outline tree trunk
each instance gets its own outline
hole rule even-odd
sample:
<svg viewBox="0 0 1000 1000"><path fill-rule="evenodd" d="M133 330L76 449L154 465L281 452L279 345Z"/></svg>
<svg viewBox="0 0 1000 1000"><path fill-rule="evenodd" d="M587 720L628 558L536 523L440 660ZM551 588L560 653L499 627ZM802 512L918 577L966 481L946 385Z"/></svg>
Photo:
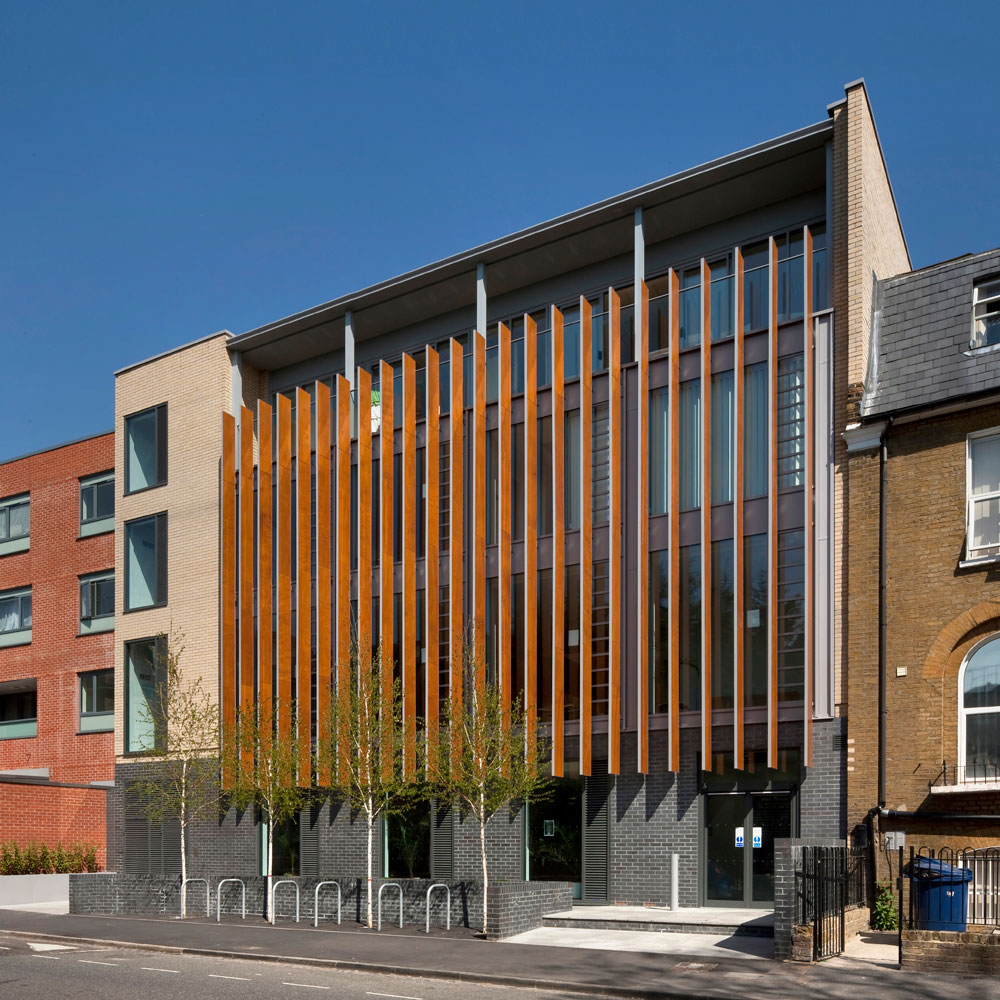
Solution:
<svg viewBox="0 0 1000 1000"><path fill-rule="evenodd" d="M372 876L373 866L372 856L373 844L373 803L370 795L367 800L367 924L368 928L373 928Z"/></svg>
<svg viewBox="0 0 1000 1000"><path fill-rule="evenodd" d="M484 794L480 790L479 803L480 807L479 812L481 859L483 880L483 934L487 935L487 918L488 868L486 844L486 824Z"/></svg>
<svg viewBox="0 0 1000 1000"><path fill-rule="evenodd" d="M271 811L269 809L268 814L268 835L267 858L267 885L266 890L267 896L265 904L267 908L267 918L272 925L274 924L273 887L273 842L274 824Z"/></svg>
<svg viewBox="0 0 1000 1000"><path fill-rule="evenodd" d="M181 871L182 878L181 887L180 914L182 920L186 917L186 901L185 884L187 877L186 846L186 827L187 823L186 808L187 795L186 782L187 761L185 759L182 763L180 814L180 837Z"/></svg>

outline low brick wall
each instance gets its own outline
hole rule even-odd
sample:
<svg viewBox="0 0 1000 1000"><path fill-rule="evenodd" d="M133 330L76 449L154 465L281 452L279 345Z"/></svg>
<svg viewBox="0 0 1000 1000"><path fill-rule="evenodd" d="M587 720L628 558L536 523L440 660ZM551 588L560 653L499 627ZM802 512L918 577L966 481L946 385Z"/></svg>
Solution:
<svg viewBox="0 0 1000 1000"><path fill-rule="evenodd" d="M180 915L180 877L157 877L112 873L70 876L69 901L71 913L151 914ZM297 877L290 880L299 886L301 919L312 921L316 886L321 881L336 879L342 888L342 920L362 922L366 916L367 899L364 879L323 875L322 879L314 877ZM372 880L373 920L377 922L378 889L385 883L399 884L403 891L403 926L418 924L425 927L427 890L434 880L377 878ZM482 897L479 883L459 881L450 883L452 925L477 928L481 925ZM266 877L246 876L241 879L246 885L246 914L261 917L265 914ZM277 891L275 910L278 918L295 918L295 893L291 886L281 886ZM231 883L223 888L221 913L238 916L241 911L241 893L238 885ZM388 888L383 894L383 923L399 924L399 892ZM196 883L187 887L187 909L189 914L204 913L205 889L204 884ZM336 890L330 886L322 891L319 902L321 920L336 919ZM430 909L432 926L445 924L446 898L443 889L432 894ZM211 889L211 914L216 912L218 885L225 876L213 876L208 879Z"/></svg>
<svg viewBox="0 0 1000 1000"><path fill-rule="evenodd" d="M869 930L870 926L870 911L868 907L857 906L848 908L845 912L845 944L856 936Z"/></svg>
<svg viewBox="0 0 1000 1000"><path fill-rule="evenodd" d="M572 884L568 882L505 882L490 886L487 896L488 922L488 939L497 940L515 935L541 926L543 916L548 913L564 911L572 908Z"/></svg>
<svg viewBox="0 0 1000 1000"><path fill-rule="evenodd" d="M995 975L1000 972L1000 937L994 936L991 928L964 932L944 931L904 930L902 934L902 965L905 969L932 972L945 972L966 975L988 974Z"/></svg>

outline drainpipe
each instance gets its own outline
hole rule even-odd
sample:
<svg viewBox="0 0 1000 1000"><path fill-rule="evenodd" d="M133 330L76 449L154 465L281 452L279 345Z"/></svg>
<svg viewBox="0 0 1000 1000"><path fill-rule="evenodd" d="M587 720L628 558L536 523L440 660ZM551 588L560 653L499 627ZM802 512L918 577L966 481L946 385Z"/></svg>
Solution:
<svg viewBox="0 0 1000 1000"><path fill-rule="evenodd" d="M882 434L880 445L879 524L879 552L878 657L878 808L884 810L886 802L886 740L887 718L886 676L887 664L886 642L887 634L886 609L887 576L886 561L887 479L887 439L891 423L890 417Z"/></svg>

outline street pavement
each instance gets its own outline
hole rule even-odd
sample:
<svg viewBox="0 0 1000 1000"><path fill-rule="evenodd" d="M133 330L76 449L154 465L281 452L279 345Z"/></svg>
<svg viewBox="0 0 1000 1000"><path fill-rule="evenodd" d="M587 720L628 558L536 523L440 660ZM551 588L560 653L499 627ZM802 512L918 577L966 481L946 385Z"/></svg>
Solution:
<svg viewBox="0 0 1000 1000"><path fill-rule="evenodd" d="M338 977L343 973L407 978L411 986L369 992L431 1000L429 989L455 990L433 996L495 996L498 985L515 994L532 987L546 997L585 993L601 996L670 997L753 1000L783 1000L798 996L828 1000L851 1000L876 995L881 1000L1000 1000L1000 982L994 979L915 973L850 956L818 965L783 964L760 956L730 955L721 947L707 957L675 947L664 953L486 942L465 928L424 934L421 926L370 932L352 924L326 924L317 929L285 920L274 928L254 918L214 920L100 915L60 915L0 910L0 945L14 949L11 940L44 943L89 941L91 946L115 949L118 954L124 945L155 953L137 961L122 961L122 977L134 975L141 979L153 969L195 957L248 963L276 989L284 981L329 986L335 995L352 996ZM29 992L19 984L16 992L6 984L8 959L15 959L18 983L33 969L22 962L56 966L66 961L55 951L49 959L0 951L0 997L91 996L95 993ZM296 967L296 973L270 977L278 965ZM160 972L162 978L182 975L180 965L175 972ZM175 989L169 984L141 989ZM115 997L101 987L96 995ZM198 988L193 995L215 996ZM182 992L186 1000L193 994L190 987ZM174 993L149 993L150 999Z"/></svg>

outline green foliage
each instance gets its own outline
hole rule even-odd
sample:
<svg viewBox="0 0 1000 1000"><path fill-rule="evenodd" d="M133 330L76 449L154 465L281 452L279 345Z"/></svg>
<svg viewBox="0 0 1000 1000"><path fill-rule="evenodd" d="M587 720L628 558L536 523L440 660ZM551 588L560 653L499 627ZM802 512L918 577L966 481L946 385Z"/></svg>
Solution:
<svg viewBox="0 0 1000 1000"><path fill-rule="evenodd" d="M0 844L0 875L56 874L90 872L101 870L97 860L97 848L94 844L75 843L65 847L60 843L54 848L31 841L23 847L12 841Z"/></svg>
<svg viewBox="0 0 1000 1000"><path fill-rule="evenodd" d="M877 887L875 905L871 914L870 924L872 929L890 931L898 929L898 908L891 881L884 881L879 883Z"/></svg>

